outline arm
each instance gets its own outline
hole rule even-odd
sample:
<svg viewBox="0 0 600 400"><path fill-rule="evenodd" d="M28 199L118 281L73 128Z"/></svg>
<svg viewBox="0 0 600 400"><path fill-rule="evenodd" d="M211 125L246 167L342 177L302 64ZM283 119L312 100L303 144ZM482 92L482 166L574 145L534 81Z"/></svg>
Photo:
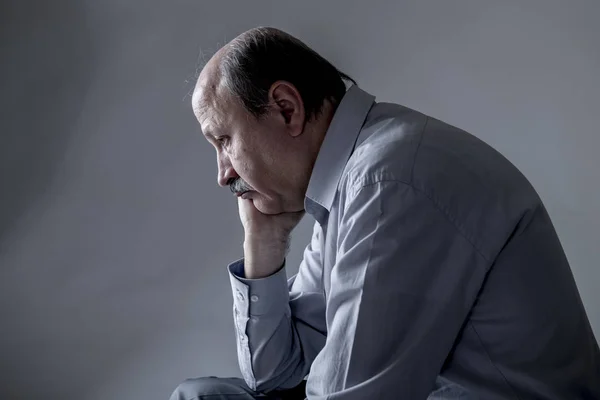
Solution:
<svg viewBox="0 0 600 400"><path fill-rule="evenodd" d="M312 365L315 377L308 381L307 394L309 399L425 399L433 387L435 379L451 349L484 280L487 263L442 211L426 196L403 182L385 181L361 187L347 204L339 226L337 261L331 272L331 289L327 299L327 314L328 334L325 346Z"/></svg>
<svg viewBox="0 0 600 400"><path fill-rule="evenodd" d="M262 391L290 388L298 385L307 374L314 358L324 345L326 332L325 321L325 303L321 281L320 226L315 224L311 243L306 247L298 274L286 281L285 268L281 268L272 275L258 279L244 279L243 259L230 266L230 276L234 297L234 318L236 330L238 358L243 377L251 389Z"/></svg>

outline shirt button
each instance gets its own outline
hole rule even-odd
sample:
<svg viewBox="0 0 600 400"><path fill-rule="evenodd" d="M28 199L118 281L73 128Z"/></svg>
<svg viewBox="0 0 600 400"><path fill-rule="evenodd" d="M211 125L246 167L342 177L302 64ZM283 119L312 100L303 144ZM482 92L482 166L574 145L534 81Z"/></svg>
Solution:
<svg viewBox="0 0 600 400"><path fill-rule="evenodd" d="M256 322L258 321L258 317L254 316L252 316L251 319L252 322Z"/></svg>
<svg viewBox="0 0 600 400"><path fill-rule="evenodd" d="M252 302L257 302L259 299L260 298L256 295L252 295L250 299L251 299Z"/></svg>

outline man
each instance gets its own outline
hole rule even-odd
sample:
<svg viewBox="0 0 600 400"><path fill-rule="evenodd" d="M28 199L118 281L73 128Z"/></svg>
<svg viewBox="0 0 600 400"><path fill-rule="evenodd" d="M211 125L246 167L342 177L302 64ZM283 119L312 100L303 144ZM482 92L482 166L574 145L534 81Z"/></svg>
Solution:
<svg viewBox="0 0 600 400"><path fill-rule="evenodd" d="M245 230L244 259L230 265L239 364L244 379L201 378L187 380L176 389L171 399L216 399L291 398L363 400L368 399L600 399L600 353L561 245L541 200L522 174L500 154L468 133L400 105L374 102L374 98L354 85L346 90L347 77L296 38L273 28L257 28L243 34L221 49L203 68L193 98L193 107L204 135L217 151L218 183L237 194L241 221ZM305 211L315 219L314 231L297 274L286 282L284 262L289 235Z"/></svg>

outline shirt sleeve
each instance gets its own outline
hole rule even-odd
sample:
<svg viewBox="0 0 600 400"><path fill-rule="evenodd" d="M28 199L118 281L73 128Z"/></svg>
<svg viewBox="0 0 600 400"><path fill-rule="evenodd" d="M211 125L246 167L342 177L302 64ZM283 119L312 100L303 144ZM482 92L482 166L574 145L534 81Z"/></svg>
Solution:
<svg viewBox="0 0 600 400"><path fill-rule="evenodd" d="M325 303L321 280L320 226L315 224L311 241L305 250L298 274L286 280L285 267L269 277L258 279L243 279L243 259L229 265L230 279L234 297L233 309L237 343L238 361L243 378L251 389L266 392L276 389L287 389L297 386L307 374L314 359L325 343L326 334L325 315Z"/></svg>
<svg viewBox="0 0 600 400"><path fill-rule="evenodd" d="M308 399L346 400L381 399L423 399L427 398L478 293L486 274L487 262L463 235L450 216L425 194L402 182L384 181L361 187L346 204L339 223L337 257L331 272L331 288L327 294L327 322L329 330L325 346L315 360L307 386Z"/></svg>

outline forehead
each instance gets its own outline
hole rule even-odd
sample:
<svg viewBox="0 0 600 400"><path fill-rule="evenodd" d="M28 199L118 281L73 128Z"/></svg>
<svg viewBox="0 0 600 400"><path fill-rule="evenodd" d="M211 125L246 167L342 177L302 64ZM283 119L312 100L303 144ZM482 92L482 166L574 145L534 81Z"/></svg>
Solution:
<svg viewBox="0 0 600 400"><path fill-rule="evenodd" d="M192 98L192 107L200 125L204 135L228 132L231 133L244 125L246 128L250 120L247 112L241 104L232 96L224 85L217 85L214 87L207 87L203 85L197 85Z"/></svg>
<svg viewBox="0 0 600 400"><path fill-rule="evenodd" d="M203 131L215 129L215 127L221 124L222 120L221 116L223 113L221 112L222 108L221 102L217 100L217 95L215 91L205 87L197 85L192 96L192 107L195 115Z"/></svg>

